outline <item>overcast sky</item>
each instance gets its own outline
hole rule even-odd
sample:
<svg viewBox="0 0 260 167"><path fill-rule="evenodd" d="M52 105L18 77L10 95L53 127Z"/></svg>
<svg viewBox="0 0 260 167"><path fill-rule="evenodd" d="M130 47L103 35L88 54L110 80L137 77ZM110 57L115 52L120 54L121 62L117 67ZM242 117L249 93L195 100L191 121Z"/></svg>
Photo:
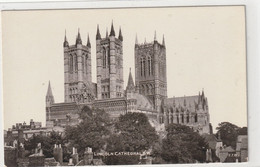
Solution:
<svg viewBox="0 0 260 167"><path fill-rule="evenodd" d="M96 60L95 37L97 24L99 24L101 36L105 36L106 28L110 31L112 19L117 37L121 25L123 37L124 79L126 85L130 66L134 70L134 46L136 33L138 37L138 42L143 43L145 38L147 42L152 42L154 38L154 31L157 31L157 40L161 43L163 34L165 35L167 63L168 97L196 95L203 89L208 99L210 117L214 130L219 122L228 121L239 126L247 126L246 91L246 59L245 36L245 15L244 7L230 7L187 7L165 8L111 9L65 10L20 11L5 11L2 16L3 38L3 72L4 128L7 129L16 123L25 121L28 123L31 118L41 122L45 125L45 97L50 79L55 102L64 102L64 89L63 44L65 28L67 32L67 38L70 45L75 43L78 27L80 31L83 43L87 44L87 33L90 35L92 58L92 80L96 83Z"/></svg>

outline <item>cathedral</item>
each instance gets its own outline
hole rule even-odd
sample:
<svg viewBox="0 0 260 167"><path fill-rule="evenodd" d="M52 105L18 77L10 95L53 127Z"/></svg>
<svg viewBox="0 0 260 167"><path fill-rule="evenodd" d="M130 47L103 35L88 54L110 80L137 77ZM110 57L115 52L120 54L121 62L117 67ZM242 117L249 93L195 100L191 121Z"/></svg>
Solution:
<svg viewBox="0 0 260 167"><path fill-rule="evenodd" d="M211 129L208 105L208 101L203 90L201 94L193 96L176 97L168 98L167 93L166 49L164 36L161 43L157 40L156 33L152 42L139 43L136 36L134 51L135 66L134 70L135 74L135 83L130 69L126 88L124 88L123 69L123 37L121 27L117 37L112 22L110 33L106 32L106 36L102 37L99 30L99 26L97 26L96 41L96 57L92 57L91 50L91 44L88 36L86 45L82 43L80 32L78 32L75 43L76 44L70 45L65 35L63 46L64 52L64 103L55 103L50 84L49 82L46 98L46 127L59 127L63 128L67 125L77 125L79 122L79 113L84 106L88 106L101 109L109 113L111 119L116 119L122 114L129 112L140 112L146 114L152 126L158 131L164 131L166 126L172 123L183 124L189 126L201 134L206 133L211 133ZM92 83L92 66L91 62L92 58L96 58L96 71L97 83Z"/></svg>

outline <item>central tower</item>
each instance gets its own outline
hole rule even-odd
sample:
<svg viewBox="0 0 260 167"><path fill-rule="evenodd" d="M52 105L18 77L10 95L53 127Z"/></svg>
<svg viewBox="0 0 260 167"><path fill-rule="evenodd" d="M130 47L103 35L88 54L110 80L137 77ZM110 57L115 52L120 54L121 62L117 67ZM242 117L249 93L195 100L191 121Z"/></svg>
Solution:
<svg viewBox="0 0 260 167"><path fill-rule="evenodd" d="M114 28L112 22L111 29L109 36L108 37L108 32L106 32L106 37L105 38L101 38L100 32L99 30L99 26L97 26L96 43L96 52L97 72L97 99L116 98L122 97L124 92L123 85L124 85L123 76L123 37L121 32L121 28L120 27L118 39L115 37L115 33Z"/></svg>
<svg viewBox="0 0 260 167"><path fill-rule="evenodd" d="M144 95L148 97L154 105L154 108L159 112L161 112L161 103L166 97L167 99L167 88L166 65L166 50L164 38L163 36L162 44L159 43L156 38L156 34L155 32L154 41L150 43L146 43L146 41L142 44L138 44L137 38L136 36L135 49L135 76L136 88L139 93Z"/></svg>

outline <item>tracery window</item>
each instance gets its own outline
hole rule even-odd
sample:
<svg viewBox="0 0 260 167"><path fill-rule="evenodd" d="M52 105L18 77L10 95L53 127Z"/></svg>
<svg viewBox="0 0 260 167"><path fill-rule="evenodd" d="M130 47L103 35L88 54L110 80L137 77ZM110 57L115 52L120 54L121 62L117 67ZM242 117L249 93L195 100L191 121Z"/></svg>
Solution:
<svg viewBox="0 0 260 167"><path fill-rule="evenodd" d="M86 73L88 72L87 69L88 71L87 66L88 66L87 62L88 64L87 55L85 55L85 60L84 64Z"/></svg>
<svg viewBox="0 0 260 167"><path fill-rule="evenodd" d="M148 85L146 85L146 94L150 94L150 90Z"/></svg>
<svg viewBox="0 0 260 167"><path fill-rule="evenodd" d="M74 56L75 60L75 71L79 70L78 69L78 66L77 55Z"/></svg>
<svg viewBox="0 0 260 167"><path fill-rule="evenodd" d="M145 59L143 59L143 75L146 76L146 68Z"/></svg>
<svg viewBox="0 0 260 167"><path fill-rule="evenodd" d="M186 122L189 123L189 115L187 115L187 119Z"/></svg>
<svg viewBox="0 0 260 167"><path fill-rule="evenodd" d="M148 56L148 72L149 76L152 75L152 61L151 56Z"/></svg>
<svg viewBox="0 0 260 167"><path fill-rule="evenodd" d="M103 68L106 68L106 63L107 55L106 50L107 49L103 48Z"/></svg>
<svg viewBox="0 0 260 167"><path fill-rule="evenodd" d="M82 61L82 70L84 74L85 71L85 54L83 52Z"/></svg>
<svg viewBox="0 0 260 167"><path fill-rule="evenodd" d="M141 93L144 94L145 94L145 87L146 86L142 85Z"/></svg>
<svg viewBox="0 0 260 167"><path fill-rule="evenodd" d="M71 54L69 58L70 59L69 62L69 69L71 73L73 70L73 56Z"/></svg>
<svg viewBox="0 0 260 167"><path fill-rule="evenodd" d="M143 58L141 58L141 63L140 61L141 67L141 76L143 76Z"/></svg>

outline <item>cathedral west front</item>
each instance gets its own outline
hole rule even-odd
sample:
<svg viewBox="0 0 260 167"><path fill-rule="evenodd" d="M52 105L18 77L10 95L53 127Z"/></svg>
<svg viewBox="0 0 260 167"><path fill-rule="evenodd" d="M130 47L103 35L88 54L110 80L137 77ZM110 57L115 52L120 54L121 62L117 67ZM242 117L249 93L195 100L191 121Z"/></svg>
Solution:
<svg viewBox="0 0 260 167"><path fill-rule="evenodd" d="M200 134L207 133L211 133L211 129L208 105L208 101L203 91L197 95L193 96L173 97L168 99L167 94L166 46L164 36L160 42L154 33L154 40L151 42L138 43L137 36L135 42L134 51L135 69L129 71L127 85L125 89L124 85L123 62L124 57L123 52L123 34L120 28L117 36L112 22L110 33L106 32L104 36L100 34L99 27L97 25L96 42L96 54L91 53L91 43L88 36L86 45L82 43L80 32L78 32L75 43L70 45L65 35L63 46L64 52L64 103L55 103L50 84L49 84L46 99L46 127L59 127L63 128L67 125L77 125L79 121L78 114L83 106L88 106L101 109L107 112L112 119L116 119L122 114L129 112L140 112L147 115L152 126L158 131L163 131L166 125L173 123L183 124L191 127ZM92 67L91 60L96 59L96 75L97 83L92 82ZM132 76L132 72L135 73L135 83Z"/></svg>

